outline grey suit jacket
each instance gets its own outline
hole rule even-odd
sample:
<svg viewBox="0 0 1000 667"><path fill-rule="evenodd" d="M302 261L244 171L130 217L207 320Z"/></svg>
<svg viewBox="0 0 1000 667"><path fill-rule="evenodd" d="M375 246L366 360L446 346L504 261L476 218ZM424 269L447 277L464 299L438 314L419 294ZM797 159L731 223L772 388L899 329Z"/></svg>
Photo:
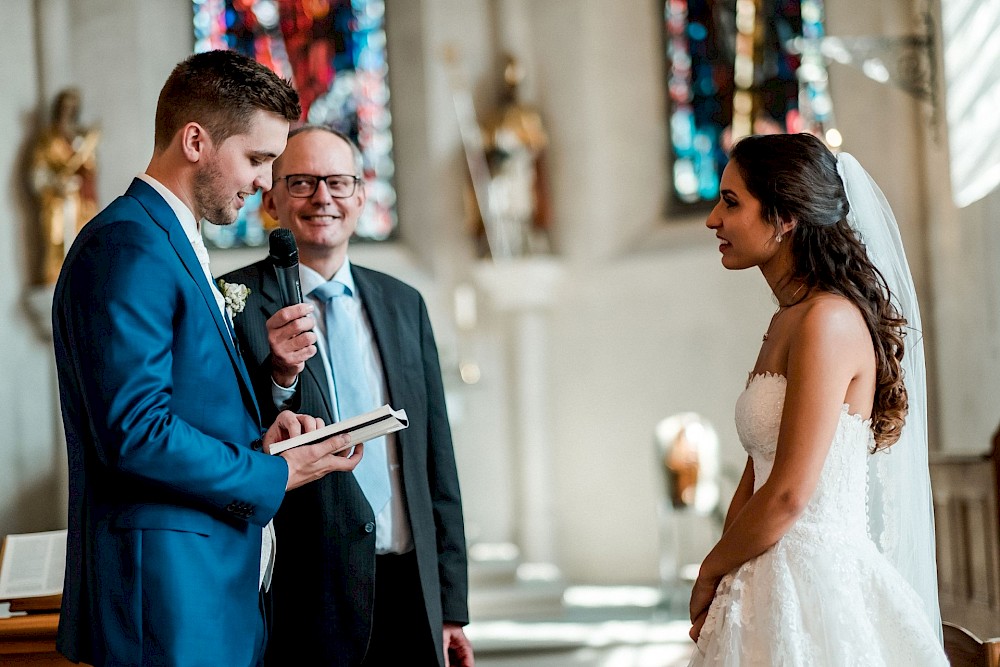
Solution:
<svg viewBox="0 0 1000 667"><path fill-rule="evenodd" d="M406 507L413 535L421 585L439 664L443 664L441 622L468 623L466 546L459 485L435 341L423 299L415 289L383 273L352 265L356 286L372 326L385 374L392 407L406 409L410 426L397 434ZM274 664L359 665L370 638L374 589L375 541L373 513L352 473L335 473L287 494L275 518L277 556L272 586L274 619L268 652ZM276 414L271 396L270 355L265 323L281 306L273 267L267 259L223 276L227 282L244 284L251 290L244 311L236 316L235 325L266 422ZM307 362L290 409L332 421L331 401L321 356L317 354Z"/></svg>

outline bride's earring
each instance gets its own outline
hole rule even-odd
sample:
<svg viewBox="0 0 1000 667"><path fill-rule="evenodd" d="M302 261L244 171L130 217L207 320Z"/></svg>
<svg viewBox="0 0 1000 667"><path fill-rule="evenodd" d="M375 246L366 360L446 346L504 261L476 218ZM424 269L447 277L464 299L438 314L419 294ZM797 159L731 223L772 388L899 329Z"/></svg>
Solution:
<svg viewBox="0 0 1000 667"><path fill-rule="evenodd" d="M781 243L782 239L782 234L779 232L775 237L775 239L777 243Z"/></svg>

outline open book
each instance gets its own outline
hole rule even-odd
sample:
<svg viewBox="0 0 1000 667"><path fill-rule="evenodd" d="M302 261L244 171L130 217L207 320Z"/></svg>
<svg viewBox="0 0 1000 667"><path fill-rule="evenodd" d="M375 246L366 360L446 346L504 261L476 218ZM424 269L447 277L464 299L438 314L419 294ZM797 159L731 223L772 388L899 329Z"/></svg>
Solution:
<svg viewBox="0 0 1000 667"><path fill-rule="evenodd" d="M10 601L10 611L57 610L60 605L66 557L67 530L6 535L0 553L0 600Z"/></svg>
<svg viewBox="0 0 1000 667"><path fill-rule="evenodd" d="M270 454L278 454L294 447L315 443L336 435L348 433L351 437L350 443L338 451L390 433L404 429L409 425L405 410L395 410L386 404L372 411L328 425L320 429L272 444L270 448Z"/></svg>

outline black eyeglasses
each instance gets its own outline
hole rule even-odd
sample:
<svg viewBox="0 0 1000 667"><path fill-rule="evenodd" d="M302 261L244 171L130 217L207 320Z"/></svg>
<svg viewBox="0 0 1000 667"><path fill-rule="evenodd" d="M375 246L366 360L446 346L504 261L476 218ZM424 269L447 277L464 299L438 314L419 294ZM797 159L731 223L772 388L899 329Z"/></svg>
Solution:
<svg viewBox="0 0 1000 667"><path fill-rule="evenodd" d="M280 178L285 181L290 196L298 198L305 198L312 197L317 190L320 181L324 181L331 197L338 198L346 198L353 195L361 179L357 176L344 174L336 174L324 176L319 176L308 174L293 174Z"/></svg>

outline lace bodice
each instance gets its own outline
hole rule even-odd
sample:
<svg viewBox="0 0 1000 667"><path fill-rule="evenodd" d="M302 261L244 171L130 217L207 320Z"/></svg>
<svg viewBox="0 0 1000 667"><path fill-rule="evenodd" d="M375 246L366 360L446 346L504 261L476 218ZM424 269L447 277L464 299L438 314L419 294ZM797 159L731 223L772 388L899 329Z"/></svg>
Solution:
<svg viewBox="0 0 1000 667"><path fill-rule="evenodd" d="M849 413L846 403L842 408L836 431L816 489L805 511L791 532L833 524L856 534L867 535L866 493L867 475L867 458L873 446L873 435L870 421ZM766 373L753 376L736 403L736 425L741 443L753 460L755 481L754 490L758 490L768 477L773 466L787 381L780 375Z"/></svg>

